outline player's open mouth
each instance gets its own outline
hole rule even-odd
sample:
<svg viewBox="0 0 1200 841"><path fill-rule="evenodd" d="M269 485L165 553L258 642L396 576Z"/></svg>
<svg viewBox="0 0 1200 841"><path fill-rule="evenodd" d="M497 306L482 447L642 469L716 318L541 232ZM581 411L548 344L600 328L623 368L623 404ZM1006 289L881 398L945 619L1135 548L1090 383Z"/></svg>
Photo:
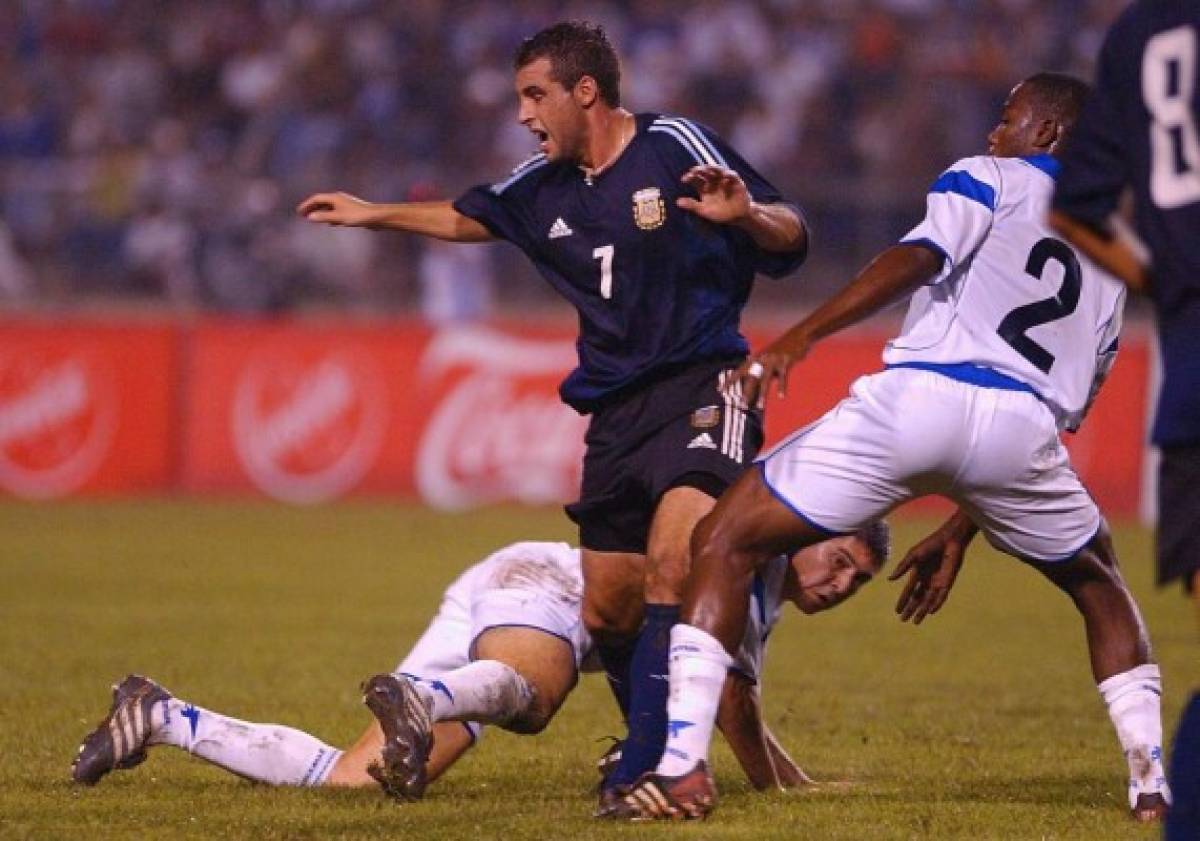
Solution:
<svg viewBox="0 0 1200 841"><path fill-rule="evenodd" d="M548 150L549 140L549 136L546 132L534 129L533 133L539 142L538 147L540 151L545 152Z"/></svg>

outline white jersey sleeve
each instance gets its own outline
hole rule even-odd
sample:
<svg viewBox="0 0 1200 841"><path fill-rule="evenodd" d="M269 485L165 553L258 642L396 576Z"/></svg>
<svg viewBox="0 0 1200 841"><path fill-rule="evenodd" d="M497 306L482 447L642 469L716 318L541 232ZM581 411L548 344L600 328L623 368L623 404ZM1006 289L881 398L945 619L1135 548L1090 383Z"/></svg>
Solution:
<svg viewBox="0 0 1200 841"><path fill-rule="evenodd" d="M1076 428L1111 361L1111 351L1125 297L1122 285L1056 236L1046 221L1058 163L1052 156L1040 155L1023 158L976 157L957 162L936 181L928 198L927 216L902 242L921 243L946 255L938 280L913 293L901 334L888 344L883 357L888 366L904 365L928 368L986 369L1036 394L1050 408L1060 428Z"/></svg>
<svg viewBox="0 0 1200 841"><path fill-rule="evenodd" d="M926 217L900 241L906 244L922 244L941 254L944 261L938 280L947 278L955 267L969 260L987 236L993 224L1001 182L994 158L975 157L960 160L940 175L930 188L926 201Z"/></svg>
<svg viewBox="0 0 1200 841"><path fill-rule="evenodd" d="M760 680L763 667L766 642L781 613L783 584L790 562L788 557L782 555L765 564L753 579L747 626L742 642L734 659L733 669L755 682Z"/></svg>

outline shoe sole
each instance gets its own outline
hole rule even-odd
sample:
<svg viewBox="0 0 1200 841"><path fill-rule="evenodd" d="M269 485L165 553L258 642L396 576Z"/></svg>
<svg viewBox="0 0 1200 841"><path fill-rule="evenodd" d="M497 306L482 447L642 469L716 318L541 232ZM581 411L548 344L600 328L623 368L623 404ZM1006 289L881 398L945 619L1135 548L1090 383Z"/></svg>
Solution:
<svg viewBox="0 0 1200 841"><path fill-rule="evenodd" d="M379 722L384 736L381 762L373 762L368 766L367 773L378 782L389 796L404 801L418 801L423 795L427 784L426 765L432 745L432 725L428 711L410 681L389 675L377 675L363 684L364 702Z"/></svg>

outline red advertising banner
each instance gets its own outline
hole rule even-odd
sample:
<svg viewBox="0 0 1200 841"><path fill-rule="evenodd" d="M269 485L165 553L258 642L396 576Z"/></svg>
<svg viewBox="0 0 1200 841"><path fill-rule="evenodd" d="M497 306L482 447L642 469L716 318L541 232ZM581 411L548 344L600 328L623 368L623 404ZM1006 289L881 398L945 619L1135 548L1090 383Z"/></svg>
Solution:
<svg viewBox="0 0 1200 841"><path fill-rule="evenodd" d="M0 491L30 499L54 499L72 495L161 491L171 486L177 427L176 397L179 380L176 331L172 326L135 323L73 324L62 326L50 322L1 320L0 325Z"/></svg>
<svg viewBox="0 0 1200 841"><path fill-rule="evenodd" d="M556 385L575 363L574 334L566 329L487 325L440 330L406 322L358 323L347 320L270 322L208 319L189 326L104 325L0 322L0 491L32 498L177 490L200 494L253 494L298 504L313 504L358 494L415 497L436 508L461 509L502 501L542 504L570 501L578 487L586 421L560 402ZM1124 517L1137 514L1143 461L1149 354L1145 339L1126 339L1115 370L1080 434L1066 437L1077 470L1108 514ZM846 395L853 378L879 369L883 334L862 331L829 340L793 372L789 396L768 404L768 444L818 417Z"/></svg>

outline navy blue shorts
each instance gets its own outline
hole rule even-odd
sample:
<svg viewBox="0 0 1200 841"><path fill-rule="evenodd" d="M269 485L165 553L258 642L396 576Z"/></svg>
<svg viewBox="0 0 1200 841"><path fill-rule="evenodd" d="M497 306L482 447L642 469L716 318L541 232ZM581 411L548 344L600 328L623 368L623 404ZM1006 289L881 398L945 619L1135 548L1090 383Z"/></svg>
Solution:
<svg viewBox="0 0 1200 841"><path fill-rule="evenodd" d="M1186 589L1191 589L1193 573L1200 568L1200 462L1200 445L1167 447L1163 448L1159 471L1159 514L1157 534L1157 580L1160 587L1177 578L1182 578Z"/></svg>
<svg viewBox="0 0 1200 841"><path fill-rule="evenodd" d="M742 473L763 446L762 410L744 408L720 387L739 363L739 359L703 362L675 373L620 398L594 412L587 433L580 500L566 507L566 513L579 526L581 546L596 551L645 553L652 519L660 497L673 487L690 486L716 498Z"/></svg>

